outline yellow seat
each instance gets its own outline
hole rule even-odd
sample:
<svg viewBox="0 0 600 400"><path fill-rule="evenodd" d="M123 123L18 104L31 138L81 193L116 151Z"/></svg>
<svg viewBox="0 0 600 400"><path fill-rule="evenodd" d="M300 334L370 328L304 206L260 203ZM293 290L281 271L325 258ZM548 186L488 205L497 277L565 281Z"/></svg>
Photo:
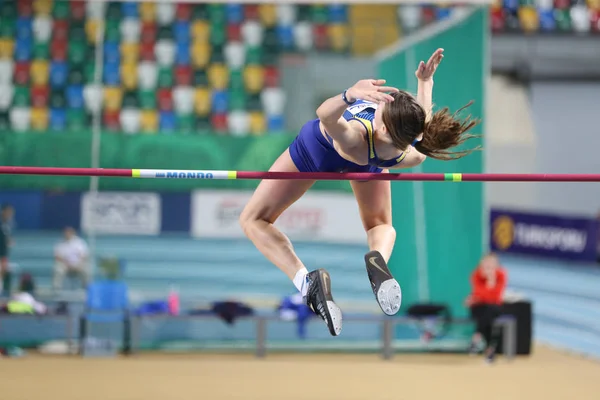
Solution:
<svg viewBox="0 0 600 400"><path fill-rule="evenodd" d="M137 88L138 82L138 67L136 62L130 62L121 64L121 83L127 90L131 90Z"/></svg>
<svg viewBox="0 0 600 400"><path fill-rule="evenodd" d="M156 133L158 130L158 113L154 110L142 110L140 113L140 131L146 133Z"/></svg>
<svg viewBox="0 0 600 400"><path fill-rule="evenodd" d="M123 42L120 47L121 57L121 63L137 63L139 56L139 44L134 42Z"/></svg>
<svg viewBox="0 0 600 400"><path fill-rule="evenodd" d="M89 43L96 43L97 38L96 35L101 23L103 23L101 21L93 19L88 19L85 24L85 30L87 39Z"/></svg>
<svg viewBox="0 0 600 400"><path fill-rule="evenodd" d="M194 42L209 42L210 34L210 24L206 21L194 21L191 27L191 37Z"/></svg>
<svg viewBox="0 0 600 400"><path fill-rule="evenodd" d="M522 6L524 7L519 7L518 12L518 16L521 23L522 29L527 32L534 32L538 31L539 27L539 15L535 7L527 6Z"/></svg>
<svg viewBox="0 0 600 400"><path fill-rule="evenodd" d="M202 116L206 116L210 113L211 109L211 91L207 88L196 88L194 94L194 110L197 115Z"/></svg>
<svg viewBox="0 0 600 400"><path fill-rule="evenodd" d="M31 78L33 85L38 85L42 86L47 84L49 79L49 64L47 60L41 60L37 59L39 60L34 60L31 64L30 68L30 72Z"/></svg>
<svg viewBox="0 0 600 400"><path fill-rule="evenodd" d="M48 124L49 116L48 109L44 107L45 108L31 108L31 112L30 116L31 120L31 129L36 130L40 130L42 131L48 129Z"/></svg>
<svg viewBox="0 0 600 400"><path fill-rule="evenodd" d="M259 7L259 16L262 23L265 27L271 27L275 25L277 21L277 10L275 4L260 4Z"/></svg>
<svg viewBox="0 0 600 400"><path fill-rule="evenodd" d="M260 92L264 86L264 70L262 66L256 65L250 65L245 68L244 73L244 82L247 92L254 94Z"/></svg>
<svg viewBox="0 0 600 400"><path fill-rule="evenodd" d="M52 0L34 0L33 7L34 13L37 15L50 15L52 8Z"/></svg>
<svg viewBox="0 0 600 400"><path fill-rule="evenodd" d="M223 90L227 88L229 83L229 72L227 66L224 64L212 64L208 69L208 75L209 83L213 89Z"/></svg>
<svg viewBox="0 0 600 400"><path fill-rule="evenodd" d="M13 58L14 46L15 44L13 39L11 38L0 38L0 58Z"/></svg>
<svg viewBox="0 0 600 400"><path fill-rule="evenodd" d="M342 51L348 48L350 40L349 39L349 29L347 25L343 24L333 24L328 26L328 30L327 32L329 41L333 50L338 51Z"/></svg>
<svg viewBox="0 0 600 400"><path fill-rule="evenodd" d="M140 19L144 22L151 22L155 21L156 17L156 4L157 3L148 1L149 2L144 2L140 3L139 7L139 11Z"/></svg>
<svg viewBox="0 0 600 400"><path fill-rule="evenodd" d="M106 110L113 111L119 110L121 108L122 100L123 95L121 87L104 87L104 107Z"/></svg>
<svg viewBox="0 0 600 400"><path fill-rule="evenodd" d="M262 112L258 111L254 112L249 112L249 118L250 134L257 136L264 135L266 132L266 120Z"/></svg>
<svg viewBox="0 0 600 400"><path fill-rule="evenodd" d="M197 68L203 68L207 66L210 60L210 53L211 49L209 44L205 42L193 42L191 49L191 57L193 66Z"/></svg>

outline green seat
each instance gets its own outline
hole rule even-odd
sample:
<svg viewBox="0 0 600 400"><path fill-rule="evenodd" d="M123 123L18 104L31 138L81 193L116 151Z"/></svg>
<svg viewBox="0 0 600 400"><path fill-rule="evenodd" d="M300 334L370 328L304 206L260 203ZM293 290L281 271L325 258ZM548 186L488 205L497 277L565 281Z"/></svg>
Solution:
<svg viewBox="0 0 600 400"><path fill-rule="evenodd" d="M266 66L274 66L278 64L279 58L279 51L265 51L264 56L263 54L262 64Z"/></svg>
<svg viewBox="0 0 600 400"><path fill-rule="evenodd" d="M5 131L9 129L10 129L10 125L9 112L7 111L0 111L0 130Z"/></svg>
<svg viewBox="0 0 600 400"><path fill-rule="evenodd" d="M555 8L554 12L554 16L556 21L557 29L560 31L572 31L572 23L569 9L560 10Z"/></svg>
<svg viewBox="0 0 600 400"><path fill-rule="evenodd" d="M0 37L5 38L14 38L15 34L15 23L14 19L5 17L0 17Z"/></svg>
<svg viewBox="0 0 600 400"><path fill-rule="evenodd" d="M84 83L84 66L82 65L74 65L70 67L68 75L68 80L69 84L74 85L79 85Z"/></svg>
<svg viewBox="0 0 600 400"><path fill-rule="evenodd" d="M206 4L193 4L192 14L191 18L194 20L207 20L209 19L209 15L208 8Z"/></svg>
<svg viewBox="0 0 600 400"><path fill-rule="evenodd" d="M173 72L172 68L168 67L162 67L159 69L158 76L158 87L161 88L165 88L172 87L173 85L174 78L173 77Z"/></svg>
<svg viewBox="0 0 600 400"><path fill-rule="evenodd" d="M48 59L49 57L49 43L47 42L35 42L33 49L33 55L34 59Z"/></svg>
<svg viewBox="0 0 600 400"><path fill-rule="evenodd" d="M311 21L312 17L312 9L311 5L302 4L297 6L297 20L298 22L303 21Z"/></svg>
<svg viewBox="0 0 600 400"><path fill-rule="evenodd" d="M212 46L211 48L210 61L211 64L224 64L225 62L225 57L224 53L223 48L222 46Z"/></svg>
<svg viewBox="0 0 600 400"><path fill-rule="evenodd" d="M121 19L121 11L122 9L121 2L110 2L106 10L106 17L107 21L115 21L119 22Z"/></svg>
<svg viewBox="0 0 600 400"><path fill-rule="evenodd" d="M71 21L70 23L69 30L69 41L80 41L84 42L87 38L86 36L85 27L84 23L80 22Z"/></svg>
<svg viewBox="0 0 600 400"><path fill-rule="evenodd" d="M105 41L119 42L121 38L120 27L120 25L119 20L109 20L106 22L105 35Z"/></svg>
<svg viewBox="0 0 600 400"><path fill-rule="evenodd" d="M211 134L212 132L212 126L209 117L197 117L195 120L195 130L197 134Z"/></svg>
<svg viewBox="0 0 600 400"><path fill-rule="evenodd" d="M200 70L196 70L193 75L193 84L194 86L203 87L208 86L209 82L208 81L208 75L206 70L202 69Z"/></svg>
<svg viewBox="0 0 600 400"><path fill-rule="evenodd" d="M186 134L190 134L194 132L195 128L195 118L194 114L187 114L183 115L179 114L181 115L176 115L176 125L178 133Z"/></svg>
<svg viewBox="0 0 600 400"><path fill-rule="evenodd" d="M255 46L257 47L248 47L246 53L246 64L251 65L262 65L263 61L263 54L264 50L259 46Z"/></svg>
<svg viewBox="0 0 600 400"><path fill-rule="evenodd" d="M263 45L265 52L271 52L278 51L279 47L279 41L277 33L275 28L269 28L264 30Z"/></svg>
<svg viewBox="0 0 600 400"><path fill-rule="evenodd" d="M67 54L69 64L74 65L80 65L84 64L86 57L86 45L85 41L81 40L70 40L68 47L68 56Z"/></svg>
<svg viewBox="0 0 600 400"><path fill-rule="evenodd" d="M159 28L157 35L158 40L164 39L165 40L173 40L174 36L172 28L169 26L164 26Z"/></svg>
<svg viewBox="0 0 600 400"><path fill-rule="evenodd" d="M207 8L209 17L211 24L220 23L225 24L226 20L226 10L224 5L220 4L210 3Z"/></svg>
<svg viewBox="0 0 600 400"><path fill-rule="evenodd" d="M229 94L230 94L229 99L229 108L231 111L240 110L247 110L247 98L246 93L243 89L239 89L231 90Z"/></svg>
<svg viewBox="0 0 600 400"><path fill-rule="evenodd" d="M136 92L132 91L129 91L125 93L123 97L122 108L138 108L140 103L140 101L138 97Z"/></svg>
<svg viewBox="0 0 600 400"><path fill-rule="evenodd" d="M93 62L89 62L88 60L84 66L83 72L84 78L85 83L91 83L95 82L95 63Z"/></svg>
<svg viewBox="0 0 600 400"><path fill-rule="evenodd" d="M56 19L67 19L70 15L70 10L69 3L65 1L54 1L53 3L53 7L52 14L55 20Z"/></svg>
<svg viewBox="0 0 600 400"><path fill-rule="evenodd" d="M13 97L13 106L22 107L27 107L31 105L30 90L28 86L15 86Z"/></svg>
<svg viewBox="0 0 600 400"><path fill-rule="evenodd" d="M256 94L254 95L249 95L247 101L247 108L246 108L249 112L258 111L262 111L262 104L260 96L260 94Z"/></svg>
<svg viewBox="0 0 600 400"><path fill-rule="evenodd" d="M65 108L66 106L66 99L64 91L57 89L58 90L53 90L50 95L49 103L49 107L52 108Z"/></svg>
<svg viewBox="0 0 600 400"><path fill-rule="evenodd" d="M88 128L89 122L88 116L83 109L74 109L68 108L66 114L66 124L68 130L79 131L84 130Z"/></svg>
<svg viewBox="0 0 600 400"><path fill-rule="evenodd" d="M326 24L328 21L328 11L326 7L325 6L317 5L313 5L311 8L311 19L313 23L318 24Z"/></svg>
<svg viewBox="0 0 600 400"><path fill-rule="evenodd" d="M145 110L152 109L156 109L156 96L154 90L141 90L137 92L138 96L138 103L140 108Z"/></svg>
<svg viewBox="0 0 600 400"><path fill-rule="evenodd" d="M90 45L86 46L86 64L89 63L95 63L96 57L96 47L93 45Z"/></svg>
<svg viewBox="0 0 600 400"><path fill-rule="evenodd" d="M230 72L229 89L232 91L240 90L244 90L244 80L243 71L241 70L232 70Z"/></svg>
<svg viewBox="0 0 600 400"><path fill-rule="evenodd" d="M12 19L13 23L17 17L16 1L5 1L0 4L0 17L1 17L6 20L11 21Z"/></svg>
<svg viewBox="0 0 600 400"><path fill-rule="evenodd" d="M209 43L214 47L219 47L223 46L227 39L226 23L217 21L211 23L210 32L210 36Z"/></svg>

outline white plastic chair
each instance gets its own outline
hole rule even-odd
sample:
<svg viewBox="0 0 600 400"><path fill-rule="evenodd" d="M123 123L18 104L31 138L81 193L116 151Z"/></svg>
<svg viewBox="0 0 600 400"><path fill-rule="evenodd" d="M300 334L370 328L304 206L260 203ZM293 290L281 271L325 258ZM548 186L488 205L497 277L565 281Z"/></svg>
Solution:
<svg viewBox="0 0 600 400"><path fill-rule="evenodd" d="M0 111L3 111L9 108L12 104L14 93L14 86L9 82L0 82ZM1 77L1 71L0 74Z"/></svg>
<svg viewBox="0 0 600 400"><path fill-rule="evenodd" d="M11 124L12 129L19 132L26 131L30 128L30 117L31 113L29 107L15 107L10 110L10 114L9 116Z"/></svg>
<svg viewBox="0 0 600 400"><path fill-rule="evenodd" d="M120 27L120 31L122 36L122 42L138 42L140 37L141 25L139 19L135 18L126 18L121 21Z"/></svg>
<svg viewBox="0 0 600 400"><path fill-rule="evenodd" d="M277 19L278 25L288 26L294 24L296 20L297 14L297 6L292 4L279 4L276 9L277 15Z"/></svg>
<svg viewBox="0 0 600 400"><path fill-rule="evenodd" d="M157 42L155 46L155 50L156 60L159 66L171 66L174 64L175 54L176 49L174 41L166 39L162 39Z"/></svg>
<svg viewBox="0 0 600 400"><path fill-rule="evenodd" d="M294 39L297 48L303 51L309 51L313 46L313 37L312 24L306 21L303 21L296 23L293 29Z"/></svg>
<svg viewBox="0 0 600 400"><path fill-rule="evenodd" d="M132 134L137 134L140 130L140 110L136 108L123 108L120 113L120 123L122 128L125 133Z"/></svg>
<svg viewBox="0 0 600 400"><path fill-rule="evenodd" d="M244 66L246 55L246 48L242 42L230 42L225 46L224 53L225 58L228 66L231 70L236 70Z"/></svg>
<svg viewBox="0 0 600 400"><path fill-rule="evenodd" d="M105 16L106 2L104 1L86 1L86 11L87 19L93 19L104 20Z"/></svg>
<svg viewBox="0 0 600 400"><path fill-rule="evenodd" d="M250 120L249 116L247 112L242 110L237 110L229 113L227 117L228 127L229 131L232 136L245 136L249 134L250 128Z"/></svg>
<svg viewBox="0 0 600 400"><path fill-rule="evenodd" d="M12 59L0 59L0 84L13 82L12 81L14 69L14 63Z"/></svg>
<svg viewBox="0 0 600 400"><path fill-rule="evenodd" d="M150 89L154 89L157 87L158 71L157 66L155 62L147 61L141 61L138 66L138 84L140 88L146 90Z"/></svg>
<svg viewBox="0 0 600 400"><path fill-rule="evenodd" d="M174 108L177 114L189 114L193 112L194 106L194 88L187 86L176 86L173 91L173 96Z"/></svg>
<svg viewBox="0 0 600 400"><path fill-rule="evenodd" d="M34 18L33 25L33 31L35 39L40 42L46 42L50 40L52 33L52 27L53 25L52 20L49 16L45 15L39 15Z"/></svg>
<svg viewBox="0 0 600 400"><path fill-rule="evenodd" d="M285 93L282 88L265 88L261 93L261 102L266 115L280 115L284 114L286 97Z"/></svg>
<svg viewBox="0 0 600 400"><path fill-rule="evenodd" d="M176 10L175 2L169 1L164 1L157 4L156 14L157 22L160 25L164 26L172 24L175 18Z"/></svg>
<svg viewBox="0 0 600 400"><path fill-rule="evenodd" d="M102 107L103 103L103 85L89 84L84 87L83 93L84 97L85 107L88 111L94 113L100 111Z"/></svg>
<svg viewBox="0 0 600 400"><path fill-rule="evenodd" d="M243 23L241 30L242 37L245 43L251 47L261 46L263 37L263 28L262 24L258 21L251 20Z"/></svg>

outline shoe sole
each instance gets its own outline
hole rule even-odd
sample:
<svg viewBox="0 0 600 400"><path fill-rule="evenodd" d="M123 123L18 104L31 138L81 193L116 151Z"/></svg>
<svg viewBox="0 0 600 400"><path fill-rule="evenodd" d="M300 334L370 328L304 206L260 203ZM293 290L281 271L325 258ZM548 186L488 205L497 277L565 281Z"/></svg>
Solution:
<svg viewBox="0 0 600 400"><path fill-rule="evenodd" d="M325 306L324 309L319 309L320 307L316 310L323 318L332 336L339 336L342 330L342 321L343 319L341 310L334 301L331 294L330 275L324 270L319 270L318 277L318 287L319 291L318 296L325 299L326 308Z"/></svg>
<svg viewBox="0 0 600 400"><path fill-rule="evenodd" d="M386 315L391 316L396 315L400 309L402 299L401 288L399 284L393 277L385 261L380 253L376 251L372 251L365 255L365 261L368 275L371 282L373 292L381 309Z"/></svg>

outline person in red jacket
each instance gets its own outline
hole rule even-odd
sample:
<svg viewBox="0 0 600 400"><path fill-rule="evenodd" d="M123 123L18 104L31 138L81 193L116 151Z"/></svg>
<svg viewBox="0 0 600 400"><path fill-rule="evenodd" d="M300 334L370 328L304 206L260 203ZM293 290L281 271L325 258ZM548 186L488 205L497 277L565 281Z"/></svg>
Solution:
<svg viewBox="0 0 600 400"><path fill-rule="evenodd" d="M490 253L484 256L477 267L471 275L472 293L466 298L466 305L470 308L471 318L475 320L476 324L476 331L472 339L471 348L471 352L477 352L483 347L483 341L485 341L485 352L486 360L490 362L494 359L497 340L497 335L493 335L493 322L501 313L501 307L507 280L507 274L505 269L501 266L497 257L494 253Z"/></svg>

